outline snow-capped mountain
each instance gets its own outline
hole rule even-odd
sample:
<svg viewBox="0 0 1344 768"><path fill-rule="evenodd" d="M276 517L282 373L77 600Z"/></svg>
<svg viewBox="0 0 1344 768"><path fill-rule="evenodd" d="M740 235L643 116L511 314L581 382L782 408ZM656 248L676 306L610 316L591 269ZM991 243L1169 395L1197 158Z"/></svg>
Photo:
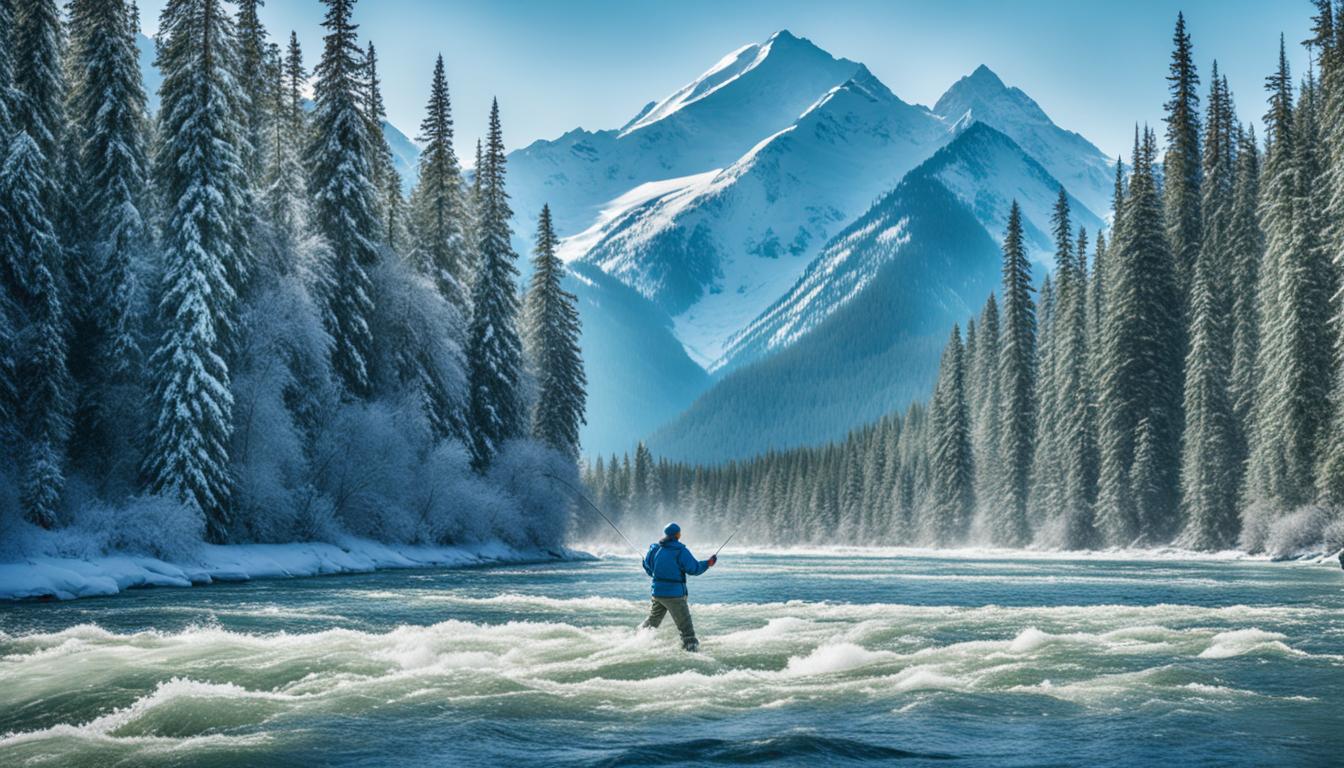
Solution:
<svg viewBox="0 0 1344 768"><path fill-rule="evenodd" d="M593 131L578 128L552 140L538 141L509 154L509 184L518 221L515 231L529 232L543 203L550 204L558 235L567 236L587 230L612 203L641 185L686 177L728 167L764 139L791 125L800 115L832 89L850 79L860 66L854 62L836 58L806 40L782 30L761 43L747 45L729 54L693 81L660 101L650 103L622 128Z"/></svg>
<svg viewBox="0 0 1344 768"><path fill-rule="evenodd" d="M966 125L979 121L995 128L1011 138L1094 213L1109 211L1113 182L1114 164L1094 145L1079 134L1056 126L1037 103L1019 88L1006 86L988 67L981 65L972 74L958 80L936 102L933 111L949 121Z"/></svg>
<svg viewBox="0 0 1344 768"><path fill-rule="evenodd" d="M937 179L937 163L932 160L907 174L900 184L832 240L785 300L765 316L771 330L760 329L756 337L762 345L774 335L789 336L789 343L749 364L726 373L681 416L649 437L650 446L659 456L694 461L713 462L755 455L766 451L838 439L852 429L926 396L937 371L937 358L953 323L963 322L998 284L1000 250L969 206ZM942 151L955 152L955 143Z"/></svg>
<svg viewBox="0 0 1344 768"><path fill-rule="evenodd" d="M789 126L763 140L723 171L695 177L688 183L641 202L606 223L583 258L637 289L676 318L676 333L692 357L711 370L717 367L727 340L793 284L821 245L949 136L945 123L924 108L909 105L895 96L865 68L860 67L851 79L829 91Z"/></svg>

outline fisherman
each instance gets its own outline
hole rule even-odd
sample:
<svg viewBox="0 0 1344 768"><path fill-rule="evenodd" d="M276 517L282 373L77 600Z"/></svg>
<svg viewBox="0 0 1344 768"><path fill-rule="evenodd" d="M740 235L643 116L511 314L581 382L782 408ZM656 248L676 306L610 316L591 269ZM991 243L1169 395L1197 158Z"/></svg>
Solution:
<svg viewBox="0 0 1344 768"><path fill-rule="evenodd" d="M642 563L644 570L652 579L652 595L649 616L643 623L643 627L657 628L666 614L670 612L680 634L684 649L690 652L698 652L698 643L693 626L688 604L686 581L686 575L700 575L717 562L717 554L704 561L697 561L686 546L680 542L681 532L680 526L673 521L664 528L664 538L651 545Z"/></svg>

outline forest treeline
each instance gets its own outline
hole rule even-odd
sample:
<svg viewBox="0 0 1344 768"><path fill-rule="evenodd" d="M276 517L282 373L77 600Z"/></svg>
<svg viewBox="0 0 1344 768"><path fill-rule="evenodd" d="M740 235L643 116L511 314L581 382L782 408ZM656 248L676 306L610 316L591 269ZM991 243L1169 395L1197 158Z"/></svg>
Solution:
<svg viewBox="0 0 1344 768"><path fill-rule="evenodd" d="M407 199L383 131L385 116L374 44L358 40L352 0L326 0L321 55L310 79L297 34L274 42L258 18L259 0L168 0L159 19L155 63L162 77L157 114L149 114L136 48L140 14L133 1L95 0L0 0L0 420L4 461L0 469L0 547L10 552L76 552L136 547L162 554L200 542L327 540L351 534L398 542L453 543L496 539L519 545L559 541L568 523L569 502L546 485L543 475L574 476L585 400L574 297L564 292L548 210L541 214L531 280L523 295L512 247L500 109L494 103L472 175L464 174L453 145L453 117L443 60L425 63L429 82L417 183Z"/></svg>
<svg viewBox="0 0 1344 768"><path fill-rule="evenodd" d="M1234 547L1283 555L1315 547L1344 548L1344 293L1344 3L1318 0L1309 49L1313 67L1295 82L1282 38L1277 69L1268 76L1264 142L1238 120L1230 87L1214 63L1202 82L1182 15L1176 20L1165 110L1164 150L1154 130L1138 126L1129 163L1117 160L1111 227L1106 234L1074 230L1063 189L1054 212L1055 269L1037 285L1024 249L1020 213L1014 204L1003 242L1003 286L966 325L951 330L932 397L830 446L780 452L712 468L659 462L641 445L634 456L596 460L583 473L600 502L626 515L674 512L760 542L1031 546L1076 549L1174 544L1204 551Z"/></svg>

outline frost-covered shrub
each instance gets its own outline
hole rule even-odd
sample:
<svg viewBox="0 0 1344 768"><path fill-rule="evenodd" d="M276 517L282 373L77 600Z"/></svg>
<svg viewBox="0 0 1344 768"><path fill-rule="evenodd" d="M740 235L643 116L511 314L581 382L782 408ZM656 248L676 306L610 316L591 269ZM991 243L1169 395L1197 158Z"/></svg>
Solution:
<svg viewBox="0 0 1344 768"><path fill-rule="evenodd" d="M1332 516L1328 510L1318 506L1305 506L1270 523L1264 545L1264 551L1274 557L1287 557L1317 551L1321 548L1326 527L1331 521Z"/></svg>
<svg viewBox="0 0 1344 768"><path fill-rule="evenodd" d="M1323 550L1330 555L1344 550L1344 510L1334 510L1331 519L1326 525L1322 534Z"/></svg>
<svg viewBox="0 0 1344 768"><path fill-rule="evenodd" d="M80 510L74 524L58 533L66 537L65 554L77 556L118 553L143 554L167 560L178 560L189 557L201 547L205 531L205 518L199 511L163 496L136 496L120 505L93 503Z"/></svg>
<svg viewBox="0 0 1344 768"><path fill-rule="evenodd" d="M488 481L513 498L519 509L519 530L514 534L501 534L503 540L518 545L559 546L569 525L573 499L564 481L578 488L580 481L575 463L558 452L532 440L514 440L504 445L486 475Z"/></svg>
<svg viewBox="0 0 1344 768"><path fill-rule="evenodd" d="M424 423L417 409L381 402L352 403L341 406L331 424L319 435L314 463L316 488L329 499L335 517L346 531L357 536L392 542L410 542L418 539L418 515L409 507L413 492L410 480L416 476L419 448L426 444Z"/></svg>
<svg viewBox="0 0 1344 768"><path fill-rule="evenodd" d="M1243 509L1241 515L1241 529L1238 541L1238 547L1247 552L1256 553L1265 551L1271 526L1282 514L1282 510L1267 500L1257 500L1252 502Z"/></svg>

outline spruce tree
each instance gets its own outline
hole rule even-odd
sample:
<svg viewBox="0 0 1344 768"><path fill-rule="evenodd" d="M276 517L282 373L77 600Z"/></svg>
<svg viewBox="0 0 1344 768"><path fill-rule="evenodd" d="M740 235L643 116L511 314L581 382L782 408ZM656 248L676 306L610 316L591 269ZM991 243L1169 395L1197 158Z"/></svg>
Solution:
<svg viewBox="0 0 1344 768"><path fill-rule="evenodd" d="M364 112L368 123L370 135L372 182L376 190L377 212L380 223L380 238L384 245L394 249L403 225L404 206L401 195L401 178L395 168L392 152L385 135L383 126L386 120L386 112L377 65L377 54L373 43L369 41L365 56L365 97Z"/></svg>
<svg viewBox="0 0 1344 768"><path fill-rule="evenodd" d="M158 310L161 337L150 362L152 420L144 472L150 492L166 494L205 514L210 539L224 541L230 522L230 480L228 445L233 426L232 401L224 331L237 296L228 265L240 260L241 235L250 219L247 177L240 152L245 145L245 97L237 86L238 59L234 27L221 0L170 0L161 14L158 65L164 76L155 177L167 216L164 229L162 282Z"/></svg>
<svg viewBox="0 0 1344 768"><path fill-rule="evenodd" d="M1232 368L1229 389L1238 432L1239 465L1244 470L1252 428L1253 404L1257 395L1258 375L1260 302L1258 298L1261 278L1260 267L1264 252L1264 237L1259 220L1260 174L1260 154L1253 127L1238 131L1232 210L1228 234L1232 297Z"/></svg>
<svg viewBox="0 0 1344 768"><path fill-rule="evenodd" d="M1106 255L1107 275L1098 400L1098 444L1100 470L1096 519L1102 544L1120 547L1140 541L1164 541L1174 533L1178 500L1181 359L1179 289L1166 239L1161 203L1154 174L1156 143L1152 131L1144 130L1141 141L1137 131L1132 169L1119 223ZM1148 463L1140 471L1137 459L1142 424ZM1134 485L1141 478L1143 489Z"/></svg>
<svg viewBox="0 0 1344 768"><path fill-rule="evenodd" d="M972 440L976 509L973 539L988 539L987 522L996 518L996 511L1002 502L1000 447L1000 427L1002 423L1002 405L998 370L1001 335L997 302L992 293L985 304L980 316L978 348L973 375L978 381L979 402L974 405Z"/></svg>
<svg viewBox="0 0 1344 768"><path fill-rule="evenodd" d="M0 233L6 276L17 314L13 378L17 397L16 408L22 445L19 457L21 463L20 500L28 520L47 529L58 523L59 506L64 487L64 469L71 403L70 384L66 362L65 316L60 288L64 254L48 214L49 183L44 158L38 143L23 129L13 135L0 172Z"/></svg>
<svg viewBox="0 0 1344 768"><path fill-rule="evenodd" d="M1201 224L1201 184L1202 178L1198 89L1199 79L1192 55L1191 39L1186 31L1183 14L1178 13L1173 39L1173 47L1168 77L1170 98L1165 107L1167 148L1163 163L1163 187L1167 238L1183 300L1188 294L1200 246Z"/></svg>
<svg viewBox="0 0 1344 768"><path fill-rule="evenodd" d="M293 272L295 253L308 228L309 206L305 186L306 180L300 152L308 127L303 105L302 88L307 78L296 33L291 32L284 59L273 75L273 115L268 126L270 146L262 196L262 202L271 230L276 261L275 270L279 275Z"/></svg>
<svg viewBox="0 0 1344 768"><path fill-rule="evenodd" d="M1316 0L1317 12L1313 44L1319 52L1323 106L1323 141L1325 152L1325 189L1327 197L1323 213L1325 222L1323 234L1328 256L1338 280L1344 268L1344 20L1328 0ZM1331 311L1335 350L1335 377L1331 397L1331 423L1323 438L1316 483L1318 495L1324 502L1338 506L1344 503L1344 291L1336 291Z"/></svg>
<svg viewBox="0 0 1344 768"><path fill-rule="evenodd" d="M246 141L242 149L244 167L252 184L261 186L264 171L267 124L269 118L268 99L272 86L267 64L267 33L258 16L258 10L265 0L239 0L236 26L239 58L238 84L247 100L243 120Z"/></svg>
<svg viewBox="0 0 1344 768"><path fill-rule="evenodd" d="M12 40L14 21L13 4L12 0L0 0L0 41L4 41L5 45L0 45L0 135L6 143L13 128L13 114L17 97L13 87L13 47Z"/></svg>
<svg viewBox="0 0 1344 768"><path fill-rule="evenodd" d="M315 101L307 158L314 225L331 250L332 286L327 314L333 339L332 364L348 396L365 399L373 394L370 361L374 341L371 334L372 289L368 271L379 261L377 193L371 180L369 127L361 109L363 58L356 41L356 26L350 20L355 0L323 0L327 10L323 23L325 29L324 50L316 70Z"/></svg>
<svg viewBox="0 0 1344 768"><path fill-rule="evenodd" d="M988 529L995 542L1008 546L1021 546L1029 540L1026 504L1035 430L1035 391L1036 315L1032 297L1030 266L1024 247L1020 209L1015 200L1010 211L1003 249L1003 300L999 370L1001 404L1000 451L1003 477L1000 504Z"/></svg>
<svg viewBox="0 0 1344 768"><path fill-rule="evenodd" d="M75 0L70 5L72 35L71 70L78 75L72 83L71 116L83 129L79 156L80 186L77 197L82 214L79 232L83 252L89 260L91 294L83 297L86 336L76 336L83 348L75 354L83 360L78 377L82 394L76 431L81 435L82 452L104 468L118 458L112 444L129 422L129 414L115 412L134 409L123 388L139 383L142 366L137 271L149 244L144 206L147 187L146 108L129 6L120 0Z"/></svg>
<svg viewBox="0 0 1344 768"><path fill-rule="evenodd" d="M1234 197L1235 131L1234 114L1225 82L1219 79L1216 61L1213 66L1205 128L1202 212L1204 216L1201 244L1191 293L1189 346L1185 363L1184 396L1185 420L1182 463L1182 508L1186 523L1180 541L1196 549L1217 549L1228 545L1236 538L1236 489L1240 486L1238 434L1230 393L1232 358L1231 296L1227 290L1233 275L1229 259Z"/></svg>
<svg viewBox="0 0 1344 768"><path fill-rule="evenodd" d="M413 261L421 271L433 280L444 298L465 313L467 309L467 291L471 250L468 246L464 229L466 204L461 173L453 147L453 121L442 56L438 56L434 70L429 100L418 138L423 146L419 161L419 178L411 199L411 226L413 245Z"/></svg>
<svg viewBox="0 0 1344 768"><path fill-rule="evenodd" d="M491 109L486 150L482 167L478 169L481 187L478 259L472 293L472 314L468 339L470 406L469 423L473 464L478 470L485 469L506 440L522 436L525 424L524 406L519 389L523 371L522 351L517 326L519 307L516 284L518 272L514 263L517 257L511 248L509 220L512 214L504 187L505 155L497 101L493 101Z"/></svg>
<svg viewBox="0 0 1344 768"><path fill-rule="evenodd" d="M532 436L577 461L579 450L579 426L585 422L586 380L579 345L581 326L574 295L564 290L561 284L565 269L555 251L558 241L553 228L549 208L544 204L539 221L532 279L526 297L525 313L528 355L537 385L537 400L532 417Z"/></svg>
<svg viewBox="0 0 1344 768"><path fill-rule="evenodd" d="M1248 478L1248 494L1250 501L1265 501L1284 511L1310 501L1314 496L1320 436L1328 422L1328 390L1333 368L1333 344L1328 329L1329 302L1335 280L1321 240L1322 213L1317 194L1322 174L1314 87L1307 84L1295 109L1292 103L1292 86L1282 42L1278 72L1269 78L1270 108L1266 121L1269 132L1264 169L1261 211L1266 233L1265 265L1261 270L1260 387L1257 393Z"/></svg>
<svg viewBox="0 0 1344 768"><path fill-rule="evenodd" d="M12 113L14 129L26 132L36 144L40 154L40 164L50 179L56 179L66 126L64 111L66 84L63 63L65 40L58 6L55 0L23 0L14 6L14 22L10 41L12 45L13 81L16 103ZM63 194L58 184L49 183L45 194L52 196Z"/></svg>
<svg viewBox="0 0 1344 768"><path fill-rule="evenodd" d="M930 482L930 505L922 526L924 538L931 543L945 546L962 540L966 535L974 502L971 446L965 392L965 374L960 329L955 326L944 352L931 407Z"/></svg>

